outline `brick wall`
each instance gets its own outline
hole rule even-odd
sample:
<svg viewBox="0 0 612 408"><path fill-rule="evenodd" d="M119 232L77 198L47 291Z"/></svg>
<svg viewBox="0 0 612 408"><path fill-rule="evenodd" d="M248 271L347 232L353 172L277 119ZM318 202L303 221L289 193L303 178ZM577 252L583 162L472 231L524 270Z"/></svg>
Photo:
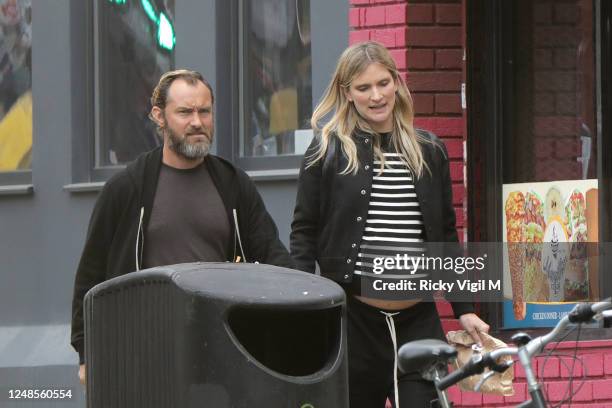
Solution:
<svg viewBox="0 0 612 408"><path fill-rule="evenodd" d="M602 408L612 406L612 356L610 352L612 341L604 340L580 342L577 355L583 363L577 361L574 367L573 389L575 393L572 399L571 407L578 408ZM470 392L461 392L456 386L449 388L449 394L455 404L456 408L469 407L514 407L527 398L527 392L524 373L521 367L516 367L514 385L515 395L511 397L506 397L487 395ZM545 359L542 355L536 359L534 366L540 379L544 382L549 402L556 405L563 400L569 385L569 375L573 360L568 357L559 358L551 357L545 364ZM563 342L557 346L556 351L568 355L573 355L576 342ZM569 403L562 406L568 407Z"/></svg>

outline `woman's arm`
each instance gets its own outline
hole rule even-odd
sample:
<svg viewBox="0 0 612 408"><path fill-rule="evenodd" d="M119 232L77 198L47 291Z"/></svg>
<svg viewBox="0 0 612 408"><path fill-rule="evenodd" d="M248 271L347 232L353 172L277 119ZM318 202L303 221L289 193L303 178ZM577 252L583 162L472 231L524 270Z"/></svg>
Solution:
<svg viewBox="0 0 612 408"><path fill-rule="evenodd" d="M316 268L318 227L320 220L320 203L322 168L323 166L322 159L310 167L306 168L310 158L316 150L319 142L315 137L305 153L303 162L300 169L296 202L293 219L291 227L290 242L290 252L298 269L307 272L314 273Z"/></svg>

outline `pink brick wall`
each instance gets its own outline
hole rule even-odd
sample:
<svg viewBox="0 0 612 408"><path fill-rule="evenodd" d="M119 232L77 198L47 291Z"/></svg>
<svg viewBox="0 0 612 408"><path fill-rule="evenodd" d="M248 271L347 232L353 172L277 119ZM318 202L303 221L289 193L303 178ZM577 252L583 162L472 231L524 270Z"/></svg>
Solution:
<svg viewBox="0 0 612 408"><path fill-rule="evenodd" d="M463 162L464 121L462 115L460 94L464 65L462 59L463 54L462 41L463 30L461 16L461 0L420 1L392 0L352 0L349 15L350 32L349 39L350 44L370 40L379 41L389 48L413 95L416 113L415 125L432 131L444 140L449 150L453 183L453 201L457 210L459 235L462 239L465 220L462 201L465 196Z"/></svg>
<svg viewBox="0 0 612 408"><path fill-rule="evenodd" d="M576 408L597 407L612 407L612 356L609 351L612 347L612 341L604 340L580 342L577 355L583 363L577 361L574 367L574 373L573 388L575 393L571 406ZM456 386L450 388L449 393L457 408L470 407L513 407L527 398L527 392L524 373L521 367L515 367L515 395L511 397L504 397L487 395L470 392L461 392ZM545 357L540 355L533 364L540 379L544 382L549 402L557 404L564 398L569 386L569 370L564 363L571 369L573 359L552 357L544 365ZM557 352L565 354L573 354L575 342L563 342L557 348ZM570 404L564 404L564 408Z"/></svg>

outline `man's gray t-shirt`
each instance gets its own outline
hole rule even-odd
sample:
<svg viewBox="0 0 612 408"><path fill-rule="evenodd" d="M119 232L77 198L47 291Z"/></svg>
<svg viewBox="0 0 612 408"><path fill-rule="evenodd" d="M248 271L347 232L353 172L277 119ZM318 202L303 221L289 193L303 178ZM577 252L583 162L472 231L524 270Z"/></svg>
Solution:
<svg viewBox="0 0 612 408"><path fill-rule="evenodd" d="M143 267L148 268L156 266L198 261L213 262L227 261L226 254L230 237L230 227L226 209L205 164L203 163L192 169L178 169L162 164L150 219L144 235L144 258Z"/></svg>

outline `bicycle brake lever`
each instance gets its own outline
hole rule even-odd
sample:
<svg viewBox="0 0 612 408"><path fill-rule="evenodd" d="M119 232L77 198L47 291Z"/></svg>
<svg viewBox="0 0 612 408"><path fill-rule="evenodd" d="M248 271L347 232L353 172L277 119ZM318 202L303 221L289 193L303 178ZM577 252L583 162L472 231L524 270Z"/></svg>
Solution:
<svg viewBox="0 0 612 408"><path fill-rule="evenodd" d="M607 310L595 314L592 318L592 320L598 322L603 320L612 318L612 310Z"/></svg>
<svg viewBox="0 0 612 408"><path fill-rule="evenodd" d="M474 390L475 392L479 392L480 389L485 382L491 377L497 373L494 371L490 371L485 374L482 377L479 382L475 385Z"/></svg>

